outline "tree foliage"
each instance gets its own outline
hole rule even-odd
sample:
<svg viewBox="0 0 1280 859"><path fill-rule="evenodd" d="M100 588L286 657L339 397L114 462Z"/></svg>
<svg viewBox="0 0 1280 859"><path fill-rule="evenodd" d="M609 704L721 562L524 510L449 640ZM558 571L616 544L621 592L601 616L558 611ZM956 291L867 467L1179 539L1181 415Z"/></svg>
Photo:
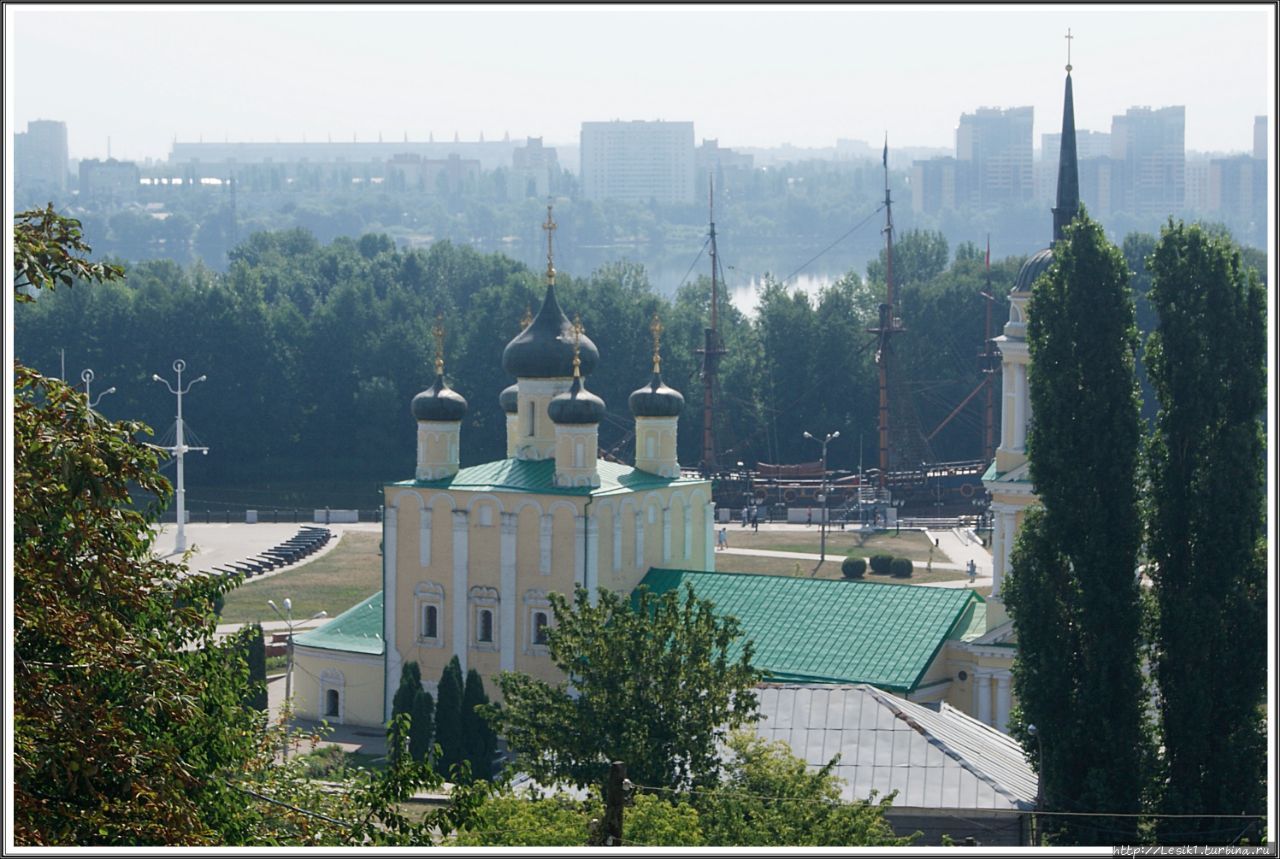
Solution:
<svg viewBox="0 0 1280 859"><path fill-rule="evenodd" d="M473 668L468 670L465 681L461 707L462 717L462 744L465 757L469 763L471 776L476 779L490 779L496 750L497 737L484 717L484 706L490 702L478 670Z"/></svg>
<svg viewBox="0 0 1280 859"><path fill-rule="evenodd" d="M1137 503L1139 423L1134 368L1136 337L1128 271L1119 250L1107 242L1099 225L1081 213L1055 248L1053 266L1033 286L1029 315L1031 425L1028 442L1031 477L1044 510L1022 532L1011 579L1026 575L1005 596L1020 641L1015 686L1022 716L1015 725L1029 754L1037 755L1040 743L1057 751L1040 763L1046 810L1137 813L1142 793L1148 739L1143 707L1143 683L1138 663L1141 617L1136 571L1141 532ZM1103 817L1054 819L1055 838L1067 843L1107 843L1132 841L1136 834L1134 818ZM1061 670L1045 677L1038 672L1051 665ZM1027 735L1027 724L1036 724L1038 738Z"/></svg>
<svg viewBox="0 0 1280 859"><path fill-rule="evenodd" d="M434 734L434 700L430 694L420 688L414 694L412 705L410 709L411 725L409 733L409 754L415 762L430 763Z"/></svg>
<svg viewBox="0 0 1280 859"><path fill-rule="evenodd" d="M1160 324L1148 343L1148 365L1159 408L1147 455L1149 552L1159 609L1155 649L1165 770L1162 809L1168 813L1263 813L1265 805L1266 571L1263 560L1265 504L1263 413L1266 405L1266 295L1256 276L1243 268L1239 252L1229 238L1170 221L1150 257L1150 302ZM1226 832L1222 820L1169 820L1161 830L1198 834L1186 840L1205 843L1229 841L1237 832Z"/></svg>
<svg viewBox="0 0 1280 859"><path fill-rule="evenodd" d="M467 760L464 744L463 709L464 681L459 660L455 654L444 668L437 689L436 724L436 741L440 748L438 770L447 777L455 767Z"/></svg>
<svg viewBox="0 0 1280 859"><path fill-rule="evenodd" d="M550 684L521 673L502 673L497 680L505 702L486 711L517 756L521 767L543 783L603 784L610 760L625 761L630 779L642 785L675 789L711 784L717 780L720 762L718 745L731 730L753 719L757 700L752 690L761 675L751 666L752 644L743 641L737 620L717 617L710 603L697 598L689 587L682 600L675 590L655 597L643 587L630 599L602 589L594 601L583 588L577 590L572 606L563 596L551 594L555 620L548 633L548 649L552 662L568 677L568 683Z"/></svg>

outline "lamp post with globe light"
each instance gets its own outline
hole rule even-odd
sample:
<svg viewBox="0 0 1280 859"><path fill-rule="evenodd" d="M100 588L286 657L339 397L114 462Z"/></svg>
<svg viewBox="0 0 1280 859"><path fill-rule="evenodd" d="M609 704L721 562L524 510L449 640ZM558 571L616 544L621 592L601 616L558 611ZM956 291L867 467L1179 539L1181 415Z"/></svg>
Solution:
<svg viewBox="0 0 1280 859"><path fill-rule="evenodd" d="M84 369L81 374L81 378L85 386L85 394L87 406L91 409L95 408L100 400L105 396L109 394L115 393L117 389L113 386L99 394L98 399L92 399L90 391L90 386L95 376L94 372L90 369Z"/></svg>
<svg viewBox="0 0 1280 859"><path fill-rule="evenodd" d="M827 446L829 442L839 437L840 432L829 433L819 442L822 446L822 458L821 462L822 472L822 492L821 496L822 510L820 528L821 539L820 558L819 566L825 562L825 544L827 517ZM805 438L818 441L816 437L807 431L803 433Z"/></svg>

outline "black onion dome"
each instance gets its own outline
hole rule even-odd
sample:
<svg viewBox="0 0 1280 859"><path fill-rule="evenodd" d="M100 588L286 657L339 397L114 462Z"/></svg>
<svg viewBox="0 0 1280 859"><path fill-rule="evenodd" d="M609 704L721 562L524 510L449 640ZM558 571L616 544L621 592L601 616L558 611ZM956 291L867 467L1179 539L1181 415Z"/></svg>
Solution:
<svg viewBox="0 0 1280 859"><path fill-rule="evenodd" d="M1026 260L1019 272L1012 292L1030 292L1035 281L1050 268L1053 262L1053 252L1051 248L1047 248L1038 252Z"/></svg>
<svg viewBox="0 0 1280 859"><path fill-rule="evenodd" d="M414 417L420 421L461 421L468 409L467 401L459 394L448 387L443 378L442 374L438 374L432 387L418 394L413 398L411 408Z"/></svg>
<svg viewBox="0 0 1280 859"><path fill-rule="evenodd" d="M507 344L503 354L502 365L506 372L519 378L565 378L573 375L574 327L558 305L553 284L548 284L543 306L528 327ZM584 333L579 340L580 372L584 375L591 374L600 356L595 345Z"/></svg>
<svg viewBox="0 0 1280 859"><path fill-rule="evenodd" d="M499 402L503 411L508 414L515 414L518 410L518 384L512 384L501 392L499 398Z"/></svg>
<svg viewBox="0 0 1280 859"><path fill-rule="evenodd" d="M681 413L684 403L683 395L676 390L666 386L658 372L654 372L649 383L631 393L629 397L629 405L634 417L676 417Z"/></svg>
<svg viewBox="0 0 1280 859"><path fill-rule="evenodd" d="M584 424L599 424L605 413L605 404L603 400L585 389L580 378L575 378L571 389L552 398L548 406L548 413L552 421L557 424L579 425Z"/></svg>

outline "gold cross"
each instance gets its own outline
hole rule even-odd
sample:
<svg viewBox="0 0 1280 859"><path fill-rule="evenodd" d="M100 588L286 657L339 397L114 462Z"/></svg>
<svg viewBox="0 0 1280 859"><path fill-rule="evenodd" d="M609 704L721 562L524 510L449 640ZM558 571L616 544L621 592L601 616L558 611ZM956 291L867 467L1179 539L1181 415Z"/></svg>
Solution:
<svg viewBox="0 0 1280 859"><path fill-rule="evenodd" d="M579 352L580 348L580 339L584 330L579 315L575 314L573 326L574 336L574 352L573 361L574 379L580 378L580 365L581 361Z"/></svg>
<svg viewBox="0 0 1280 859"><path fill-rule="evenodd" d="M654 373L659 373L661 360L660 355L660 340L661 334L664 329L659 317L655 312L649 327L652 335L653 343L653 369Z"/></svg>
<svg viewBox="0 0 1280 859"><path fill-rule="evenodd" d="M1067 34L1065 37L1068 42L1067 49L1068 47L1068 61L1066 69L1069 73L1072 69L1070 56L1072 35L1069 27Z"/></svg>
<svg viewBox="0 0 1280 859"><path fill-rule="evenodd" d="M433 327L432 332L436 342L436 349L435 366L437 375L441 375L443 371L443 344L445 332L442 324L443 320L443 316L442 312L437 312L436 323Z"/></svg>
<svg viewBox="0 0 1280 859"><path fill-rule="evenodd" d="M547 233L547 277L549 283L554 283L555 271L553 264L552 235L557 226L552 217L552 205L548 203L547 210L547 221L541 226Z"/></svg>

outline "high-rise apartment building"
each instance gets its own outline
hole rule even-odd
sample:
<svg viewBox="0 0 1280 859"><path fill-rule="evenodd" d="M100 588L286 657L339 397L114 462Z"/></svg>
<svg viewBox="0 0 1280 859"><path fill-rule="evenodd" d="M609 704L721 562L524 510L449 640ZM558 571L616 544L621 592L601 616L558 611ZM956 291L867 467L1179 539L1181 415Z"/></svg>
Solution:
<svg viewBox="0 0 1280 859"><path fill-rule="evenodd" d="M967 175L962 184L968 187L968 203L977 209L1033 199L1033 107L1006 108L980 108L973 114L962 114L956 134L956 156L960 172Z"/></svg>
<svg viewBox="0 0 1280 859"><path fill-rule="evenodd" d="M1119 173L1118 193L1114 208L1137 215L1155 215L1161 217L1182 211L1184 207L1185 187L1185 107L1173 106L1153 110L1148 107L1132 107L1124 115L1112 116L1111 156Z"/></svg>
<svg viewBox="0 0 1280 859"><path fill-rule="evenodd" d="M615 120L608 122L583 122L580 136L581 187L584 197L589 200L613 199L633 202L690 203L695 201L694 127L692 122L628 121Z"/></svg>
<svg viewBox="0 0 1280 859"><path fill-rule="evenodd" d="M944 210L956 210L965 199L965 189L958 181L958 162L953 156L913 161L910 183L912 212L916 214L936 214Z"/></svg>
<svg viewBox="0 0 1280 859"><path fill-rule="evenodd" d="M65 192L67 188L69 154L68 149L66 124L62 121L46 120L28 121L27 131L14 133L14 175L15 185L35 189Z"/></svg>
<svg viewBox="0 0 1280 859"><path fill-rule="evenodd" d="M508 187L508 199L521 199L529 197L545 197L552 192L552 185L559 172L557 153L555 147L545 147L541 138L527 137L525 145L516 147L512 152L512 167L507 177Z"/></svg>

